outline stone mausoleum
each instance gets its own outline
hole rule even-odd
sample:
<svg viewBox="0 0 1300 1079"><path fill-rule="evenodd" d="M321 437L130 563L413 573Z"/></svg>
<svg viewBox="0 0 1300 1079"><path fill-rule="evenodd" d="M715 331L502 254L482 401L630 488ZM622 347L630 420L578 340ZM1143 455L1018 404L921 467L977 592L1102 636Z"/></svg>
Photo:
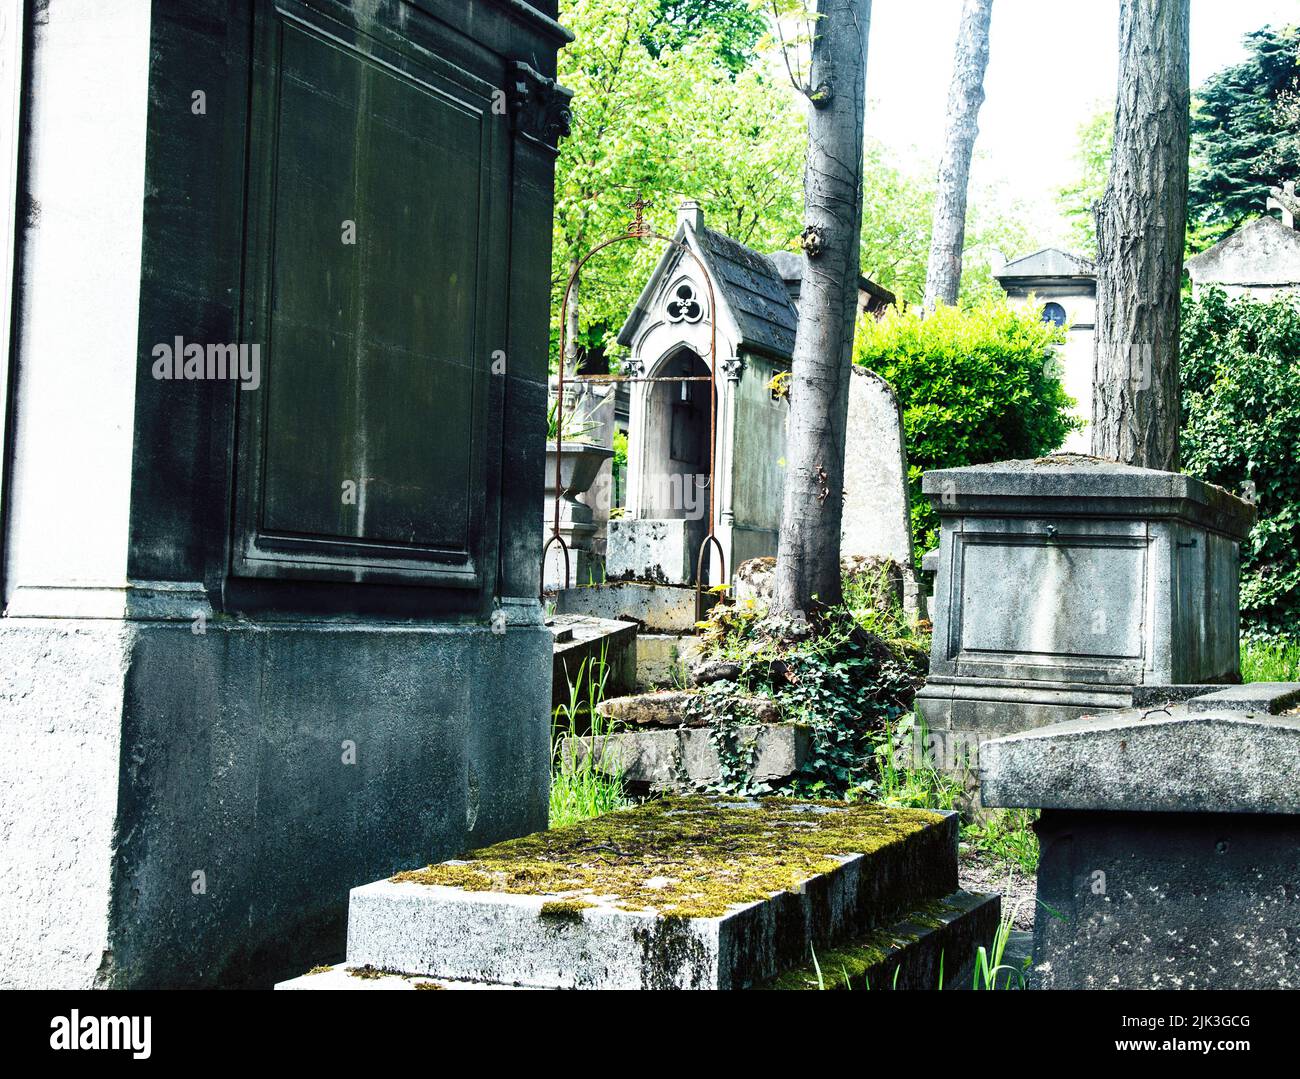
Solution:
<svg viewBox="0 0 1300 1079"><path fill-rule="evenodd" d="M1070 433L1060 448L1062 452L1090 453L1096 299L1096 264L1082 256L1051 247L1008 262L995 275L1012 302L1021 306L1032 302L1041 307L1043 320L1066 328L1066 341L1057 350L1058 373L1065 390L1076 402L1072 414L1084 422L1084 427Z"/></svg>
<svg viewBox="0 0 1300 1079"><path fill-rule="evenodd" d="M1250 221L1207 250L1189 259L1186 266L1196 296L1211 286L1221 289L1230 297L1246 295L1264 303L1283 295L1300 295L1300 233L1294 226L1294 216L1287 210L1281 220L1267 216Z"/></svg>
<svg viewBox="0 0 1300 1079"><path fill-rule="evenodd" d="M551 642L537 598L554 155L568 122L568 94L554 82L556 50L568 39L552 0L267 0L214 4L105 0L18 6L30 23L3 22L5 115L22 117L17 149L5 162L15 323L4 341L3 616L0 620L0 826L6 850L0 869L0 984L52 988L261 985L342 949L349 888L547 824Z"/></svg>
<svg viewBox="0 0 1300 1079"><path fill-rule="evenodd" d="M687 201L679 211L676 231L620 332L618 342L631 350L627 368L636 379L707 378L712 325L716 325L716 429L714 531L721 545L728 579L748 559L775 556L783 497L788 388L778 377L790 371L798 322L798 302L804 259L788 253L762 254L705 225L699 205ZM634 381L631 390L628 424L628 476L626 516L609 521L607 575L676 584L694 583L699 546L707 533L710 477L709 382ZM890 388L873 373L857 368L851 386L843 553L890 558L899 563L910 581L911 551L906 482L906 458L897 403ZM859 281L859 314L877 313L893 302L893 295L863 277ZM723 583L715 558L709 565L709 584ZM710 289L700 262L711 280L716 310L710 307Z"/></svg>

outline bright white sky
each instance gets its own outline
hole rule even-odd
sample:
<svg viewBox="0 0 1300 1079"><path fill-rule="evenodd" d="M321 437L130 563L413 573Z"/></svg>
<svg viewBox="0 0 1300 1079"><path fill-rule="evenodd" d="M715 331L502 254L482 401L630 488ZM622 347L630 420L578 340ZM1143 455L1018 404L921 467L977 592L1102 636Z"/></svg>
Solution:
<svg viewBox="0 0 1300 1079"><path fill-rule="evenodd" d="M1002 182L1007 192L1032 207L1031 231L1046 244L1063 244L1066 230L1054 206L1055 191L1073 179L1078 126L1095 112L1099 104L1113 102L1116 79L1118 0L994 0L985 102L980 113L973 184ZM919 166L922 160L937 162L943 139L947 99L961 0L873 0L869 45L867 130L898 154L900 164ZM1243 58L1242 36L1251 29L1300 23L1300 0L1191 0L1191 76L1193 88L1212 72ZM1029 252L1007 252L1008 258Z"/></svg>

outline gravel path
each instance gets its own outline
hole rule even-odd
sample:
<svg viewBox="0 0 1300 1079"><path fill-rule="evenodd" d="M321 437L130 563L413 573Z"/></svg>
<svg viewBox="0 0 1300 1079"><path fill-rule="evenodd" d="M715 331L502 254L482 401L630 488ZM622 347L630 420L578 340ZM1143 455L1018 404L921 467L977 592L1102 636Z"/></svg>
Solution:
<svg viewBox="0 0 1300 1079"><path fill-rule="evenodd" d="M959 857L959 883L961 888L971 892L988 893L1001 893L1003 913L1015 910L1013 926L1016 930L1031 931L1034 925L1036 885L1033 877L1024 873L1016 863L995 861L982 853L970 849L963 845Z"/></svg>

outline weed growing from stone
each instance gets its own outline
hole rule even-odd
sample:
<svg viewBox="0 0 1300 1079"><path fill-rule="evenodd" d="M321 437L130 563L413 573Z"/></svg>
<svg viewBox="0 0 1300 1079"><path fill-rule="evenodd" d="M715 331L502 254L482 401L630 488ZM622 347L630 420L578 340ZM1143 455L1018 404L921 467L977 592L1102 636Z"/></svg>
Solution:
<svg viewBox="0 0 1300 1079"><path fill-rule="evenodd" d="M609 673L606 647L602 646L600 656L584 659L574 680L568 682L569 700L556 708L553 720L553 763L549 802L549 820L551 828L591 818L627 806L630 802L624 797L621 774L615 765L605 760L599 749L615 728L615 723L599 715L596 706L605 699ZM589 734L596 752L580 759L561 760L561 748L567 736L573 746L576 736Z"/></svg>

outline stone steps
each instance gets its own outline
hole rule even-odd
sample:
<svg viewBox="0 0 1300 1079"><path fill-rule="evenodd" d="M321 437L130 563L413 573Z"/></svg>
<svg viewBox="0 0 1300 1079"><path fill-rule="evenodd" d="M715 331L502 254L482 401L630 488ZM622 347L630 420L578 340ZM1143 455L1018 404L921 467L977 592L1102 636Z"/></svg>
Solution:
<svg viewBox="0 0 1300 1079"><path fill-rule="evenodd" d="M904 916L891 925L817 954L817 963L810 961L754 988L788 990L896 989L900 990L971 989L978 947L989 948L997 929L1000 912L1000 897L959 891ZM276 989L299 991L324 990L367 991L536 989L532 986L439 979L342 963L277 984ZM1027 957L1028 944L1018 942Z"/></svg>
<svg viewBox="0 0 1300 1079"><path fill-rule="evenodd" d="M403 979L556 988L742 988L760 985L806 962L810 953L894 925L902 912L925 910L957 893L957 815L775 799L761 801L675 797L488 848L465 861L454 861L356 888L351 892L346 967L405 972ZM977 902L964 910L971 940L993 908ZM327 983L295 980L282 988L323 988ZM379 981L342 974L352 982Z"/></svg>

